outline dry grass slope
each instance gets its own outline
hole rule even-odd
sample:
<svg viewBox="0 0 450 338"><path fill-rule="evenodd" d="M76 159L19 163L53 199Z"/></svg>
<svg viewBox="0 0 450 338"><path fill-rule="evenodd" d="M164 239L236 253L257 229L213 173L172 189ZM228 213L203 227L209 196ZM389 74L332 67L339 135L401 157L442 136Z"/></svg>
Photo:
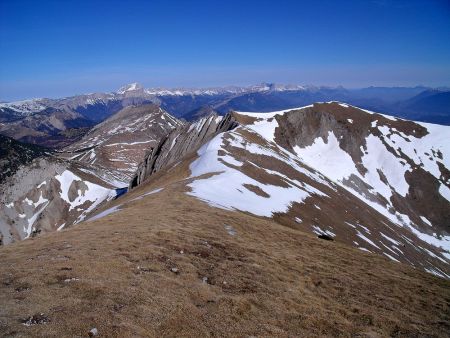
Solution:
<svg viewBox="0 0 450 338"><path fill-rule="evenodd" d="M91 328L96 327L102 337L177 336L195 337L204 336L270 336L417 337L442 337L450 335L450 282L371 254L367 254L335 242L323 241L309 234L283 226L271 221L236 212L215 209L180 192L180 187L175 185L126 205L123 210L92 222L87 222L70 229L0 248L0 335L18 337L86 337ZM48 323L24 326L21 321L42 313ZM144 186L129 193L128 200L150 190Z"/></svg>

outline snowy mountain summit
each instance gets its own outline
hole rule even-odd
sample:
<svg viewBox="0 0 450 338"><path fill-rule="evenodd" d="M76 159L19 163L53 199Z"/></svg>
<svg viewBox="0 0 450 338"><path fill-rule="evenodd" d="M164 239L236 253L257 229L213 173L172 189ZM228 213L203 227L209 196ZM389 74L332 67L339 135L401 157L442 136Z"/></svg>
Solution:
<svg viewBox="0 0 450 338"><path fill-rule="evenodd" d="M120 94L124 94L127 92L131 92L141 90L143 89L143 86L140 84L136 82L123 86L117 90L117 93Z"/></svg>

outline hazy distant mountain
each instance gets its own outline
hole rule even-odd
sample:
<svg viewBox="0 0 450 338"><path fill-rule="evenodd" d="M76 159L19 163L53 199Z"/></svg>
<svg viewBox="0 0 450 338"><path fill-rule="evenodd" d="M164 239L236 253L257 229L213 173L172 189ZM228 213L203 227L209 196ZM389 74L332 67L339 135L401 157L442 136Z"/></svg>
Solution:
<svg viewBox="0 0 450 338"><path fill-rule="evenodd" d="M215 109L208 105L206 105L195 109L181 116L184 119L188 121L195 121L199 119L210 115L211 114L217 113Z"/></svg>
<svg viewBox="0 0 450 338"><path fill-rule="evenodd" d="M400 108L398 110L400 115L404 116L411 119L441 124L450 124L450 91L427 90L399 104Z"/></svg>
<svg viewBox="0 0 450 338"><path fill-rule="evenodd" d="M450 107L448 103L449 91L432 89L425 87L372 87L357 89L348 89L341 87L308 86L269 84L265 83L253 86L241 87L235 86L193 89L187 88L177 88L173 89L159 88L146 89L138 83L131 83L112 93L95 93L56 99L36 99L0 104L0 133L25 141L53 147L60 147L72 143L76 138L67 137L66 129L93 126L128 106L137 106L150 103L156 104L174 116L191 119L205 107L210 107L221 114L234 110L257 112L265 112L293 108L318 102L343 101L366 109L389 113L405 118L450 125Z"/></svg>

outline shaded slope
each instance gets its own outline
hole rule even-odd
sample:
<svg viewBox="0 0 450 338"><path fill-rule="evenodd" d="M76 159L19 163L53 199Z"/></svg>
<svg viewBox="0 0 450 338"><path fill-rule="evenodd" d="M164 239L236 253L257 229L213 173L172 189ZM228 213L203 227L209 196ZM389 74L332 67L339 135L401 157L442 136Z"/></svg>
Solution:
<svg viewBox="0 0 450 338"><path fill-rule="evenodd" d="M0 124L0 133L20 141L36 144L43 146L57 148L62 147L75 141L80 137L79 133L66 133L72 129L80 129L86 131L86 129L94 124L94 123L75 111L65 108L61 109L51 108L46 108L44 110L26 115L12 121L8 121Z"/></svg>
<svg viewBox="0 0 450 338"><path fill-rule="evenodd" d="M0 183L7 177L13 175L18 168L23 165L30 163L33 159L37 157L44 156L48 153L50 153L49 149L45 148L35 145L19 142L11 138L1 135L0 136Z"/></svg>

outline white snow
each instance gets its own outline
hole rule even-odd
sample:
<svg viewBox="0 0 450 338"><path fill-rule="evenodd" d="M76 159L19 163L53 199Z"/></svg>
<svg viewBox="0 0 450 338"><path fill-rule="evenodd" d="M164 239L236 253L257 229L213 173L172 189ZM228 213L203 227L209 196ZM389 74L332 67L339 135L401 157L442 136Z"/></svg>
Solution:
<svg viewBox="0 0 450 338"><path fill-rule="evenodd" d="M61 198L69 204L69 211L79 206L83 205L87 202L90 202L90 206L79 216L77 221L83 220L88 213L95 209L95 207L105 200L109 200L116 196L116 192L115 191L81 179L72 172L66 169L64 172L54 177L60 182L60 186L61 192L60 194ZM68 194L70 188L72 184L77 181L83 182L88 188L82 193L77 195L73 201L70 201Z"/></svg>
<svg viewBox="0 0 450 338"><path fill-rule="evenodd" d="M448 187L441 183L439 189L439 193L446 199L450 202L450 189Z"/></svg>
<svg viewBox="0 0 450 338"><path fill-rule="evenodd" d="M235 236L237 233L235 229L230 225L225 224L225 226L224 224L225 229L230 236Z"/></svg>
<svg viewBox="0 0 450 338"><path fill-rule="evenodd" d="M322 235L325 234L329 236L333 237L337 236L332 231L328 230L324 230L319 227L320 226L313 225L312 228L313 228L313 232L318 235Z"/></svg>
<svg viewBox="0 0 450 338"><path fill-rule="evenodd" d="M401 262L392 256L384 252L382 253L390 259L396 262L400 262L399 263Z"/></svg>
<svg viewBox="0 0 450 338"><path fill-rule="evenodd" d="M432 224L426 217L422 216L420 216L421 220L425 223L430 226L432 226Z"/></svg>
<svg viewBox="0 0 450 338"><path fill-rule="evenodd" d="M120 210L121 205L119 205L107 209L92 217L87 220L88 221L94 221L99 219L116 212Z"/></svg>
<svg viewBox="0 0 450 338"><path fill-rule="evenodd" d="M360 232L358 230L357 235L359 237L371 245L379 249L380 249L375 243L365 236Z"/></svg>
<svg viewBox="0 0 450 338"><path fill-rule="evenodd" d="M380 233L381 236L389 241L395 245L401 245L401 243L395 240L381 232Z"/></svg>
<svg viewBox="0 0 450 338"><path fill-rule="evenodd" d="M242 115L246 115L251 117L267 119L275 117L277 115L283 115L287 112L306 108L313 107L313 105L306 105L308 106L304 106L296 108L292 108L284 110L271 112L248 112L238 111L237 113Z"/></svg>
<svg viewBox="0 0 450 338"><path fill-rule="evenodd" d="M348 177L352 174L360 176L350 155L340 148L339 143L334 133L330 131L328 134L328 139L326 143L321 137L317 138L312 145L301 149L299 146L295 146L294 150L302 161L319 172L324 173L327 177L336 182L339 182L343 179Z"/></svg>
<svg viewBox="0 0 450 338"><path fill-rule="evenodd" d="M293 202L301 202L312 194L310 191L314 191L314 188L307 185L303 188L288 183L288 188L268 184L264 184L247 176L240 171L225 165L219 161L218 150L222 150L224 133L221 133L200 148L198 152L199 158L190 164L191 178L198 178L188 185L192 190L189 194L207 202L211 205L225 209L246 211L260 216L271 217L274 212L286 212ZM232 145L242 147L252 153L273 153L269 150L253 144L247 143L244 145L237 141ZM258 195L242 186L246 184L256 186L270 196L270 198ZM212 177L200 179L198 177L205 174L213 174ZM229 132L236 140L240 137L237 133Z"/></svg>
<svg viewBox="0 0 450 338"><path fill-rule="evenodd" d="M44 205L28 219L28 225L26 228L24 225L24 230L25 234L24 238L28 238L31 234L33 227L33 225L37 218L47 206L49 203L50 202L46 202L46 204Z"/></svg>
<svg viewBox="0 0 450 338"><path fill-rule="evenodd" d="M143 194L131 200L134 201L140 199L144 198L143 197L158 193L159 192L163 190L165 188L157 188L159 189L155 189L149 192Z"/></svg>
<svg viewBox="0 0 450 338"><path fill-rule="evenodd" d="M0 109L5 108L6 108L10 109L23 116L30 115L28 114L39 112L47 108L42 102L42 99L32 99L28 100L19 101L4 103L0 103Z"/></svg>

